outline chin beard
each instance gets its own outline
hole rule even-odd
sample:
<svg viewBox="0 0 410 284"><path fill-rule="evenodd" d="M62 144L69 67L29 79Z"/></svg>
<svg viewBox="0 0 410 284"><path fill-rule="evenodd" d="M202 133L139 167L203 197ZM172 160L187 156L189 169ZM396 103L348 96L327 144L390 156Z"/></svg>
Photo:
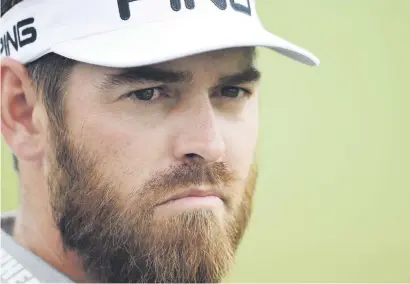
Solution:
<svg viewBox="0 0 410 284"><path fill-rule="evenodd" d="M96 235L95 230L100 229L94 225L92 231L78 239L69 246L74 248L81 257L86 272L93 281L108 283L108 282L127 283L133 282L154 283L213 283L220 282L227 272L233 261L235 248L226 232L220 225L211 211L198 211L185 213L169 218L169 222L158 224L152 224L149 230L128 235L123 231L116 235L103 233ZM78 234L78 230L74 233L75 226L70 226L71 234ZM70 232L66 230L64 239L70 236ZM115 243L118 245L103 245L108 243ZM80 245L88 242L88 247ZM60 229L64 228L60 224Z"/></svg>
<svg viewBox="0 0 410 284"><path fill-rule="evenodd" d="M152 196L130 198L131 202L125 202L111 178L105 176L98 167L98 158L62 138L56 145L54 157L49 159L48 179L53 217L60 232L65 250L74 251L80 257L84 271L88 277L86 281L127 283L134 282L213 283L222 281L233 262L235 252L246 229L251 212L251 206L257 175L255 168L251 168L249 178L245 188L238 189L242 195L239 201L219 217L211 210L202 209L186 211L170 216L155 218L155 211L153 207L148 206L157 193L164 189L154 187L150 189ZM197 172L196 176L207 177L218 177L222 180L229 180L227 171L221 171L220 164L215 170L192 165L182 172ZM181 178L181 171L172 177ZM168 183L175 184L175 180Z"/></svg>

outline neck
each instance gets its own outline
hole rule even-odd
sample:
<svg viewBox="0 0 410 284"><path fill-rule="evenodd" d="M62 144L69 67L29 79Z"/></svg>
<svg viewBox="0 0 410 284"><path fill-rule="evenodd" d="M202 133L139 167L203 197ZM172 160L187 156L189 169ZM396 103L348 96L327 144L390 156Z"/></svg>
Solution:
<svg viewBox="0 0 410 284"><path fill-rule="evenodd" d="M24 186L24 182L20 180L22 184L21 189L22 194L21 205L18 215L15 221L13 232L13 237L18 243L32 252L59 271L66 275L74 281L79 282L87 281L82 268L80 260L75 252L65 250L61 239L61 235L59 231L56 227L53 220L47 192L46 187L33 187L34 183L30 183L30 188ZM35 193L34 197L31 193Z"/></svg>

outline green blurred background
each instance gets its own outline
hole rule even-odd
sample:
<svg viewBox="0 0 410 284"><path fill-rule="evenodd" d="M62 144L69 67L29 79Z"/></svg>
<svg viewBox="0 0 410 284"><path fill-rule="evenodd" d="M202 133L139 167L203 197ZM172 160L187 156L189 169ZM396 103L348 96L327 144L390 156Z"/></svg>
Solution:
<svg viewBox="0 0 410 284"><path fill-rule="evenodd" d="M311 68L297 64L287 58L260 49L260 66L263 72L261 104L261 135L259 151L260 176L252 221L239 251L236 265L227 281L238 282L410 282L410 82L410 0L257 0L259 13L263 21L271 31L309 49L320 58L322 63L319 68ZM2 211L15 209L18 203L16 176L13 171L11 156L3 142L1 162Z"/></svg>

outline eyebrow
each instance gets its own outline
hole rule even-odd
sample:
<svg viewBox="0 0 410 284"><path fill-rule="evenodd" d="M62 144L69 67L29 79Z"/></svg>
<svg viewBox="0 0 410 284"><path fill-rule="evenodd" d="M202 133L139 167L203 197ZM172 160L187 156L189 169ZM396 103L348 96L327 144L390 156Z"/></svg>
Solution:
<svg viewBox="0 0 410 284"><path fill-rule="evenodd" d="M105 90L107 89L111 89L118 86L129 84L134 84L151 82L174 83L189 81L193 79L190 73L184 72L170 71L150 66L142 66L144 67L130 68L124 69L121 73L117 74L107 74L101 84L101 89Z"/></svg>
<svg viewBox="0 0 410 284"><path fill-rule="evenodd" d="M251 67L239 73L238 73L230 75L220 78L219 83L219 85L239 85L241 84L254 82L260 80L261 74L255 67Z"/></svg>
<svg viewBox="0 0 410 284"><path fill-rule="evenodd" d="M145 67L129 68L118 74L107 74L99 87L103 90L108 90L121 85L140 84L149 82L174 83L192 82L193 78L193 74L189 72L176 71L166 70L150 66L143 66ZM219 79L219 85L238 85L258 81L261 76L260 72L254 67L250 67L245 70L231 75L224 76Z"/></svg>

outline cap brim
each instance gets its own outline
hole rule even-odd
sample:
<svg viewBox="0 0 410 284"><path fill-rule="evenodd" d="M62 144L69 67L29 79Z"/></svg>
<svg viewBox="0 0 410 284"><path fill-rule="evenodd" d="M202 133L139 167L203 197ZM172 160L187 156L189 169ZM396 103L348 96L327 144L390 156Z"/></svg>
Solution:
<svg viewBox="0 0 410 284"><path fill-rule="evenodd" d="M238 22L228 22L221 25L221 21L212 19L204 24L203 18L202 21L171 22L152 23L142 26L133 26L60 43L52 47L51 51L60 55L74 60L97 65L120 68L135 67L159 63L205 52L229 48L254 46L259 47L267 47L301 63L311 66L316 66L320 63L318 59L308 51L289 42L267 31L260 25Z"/></svg>

